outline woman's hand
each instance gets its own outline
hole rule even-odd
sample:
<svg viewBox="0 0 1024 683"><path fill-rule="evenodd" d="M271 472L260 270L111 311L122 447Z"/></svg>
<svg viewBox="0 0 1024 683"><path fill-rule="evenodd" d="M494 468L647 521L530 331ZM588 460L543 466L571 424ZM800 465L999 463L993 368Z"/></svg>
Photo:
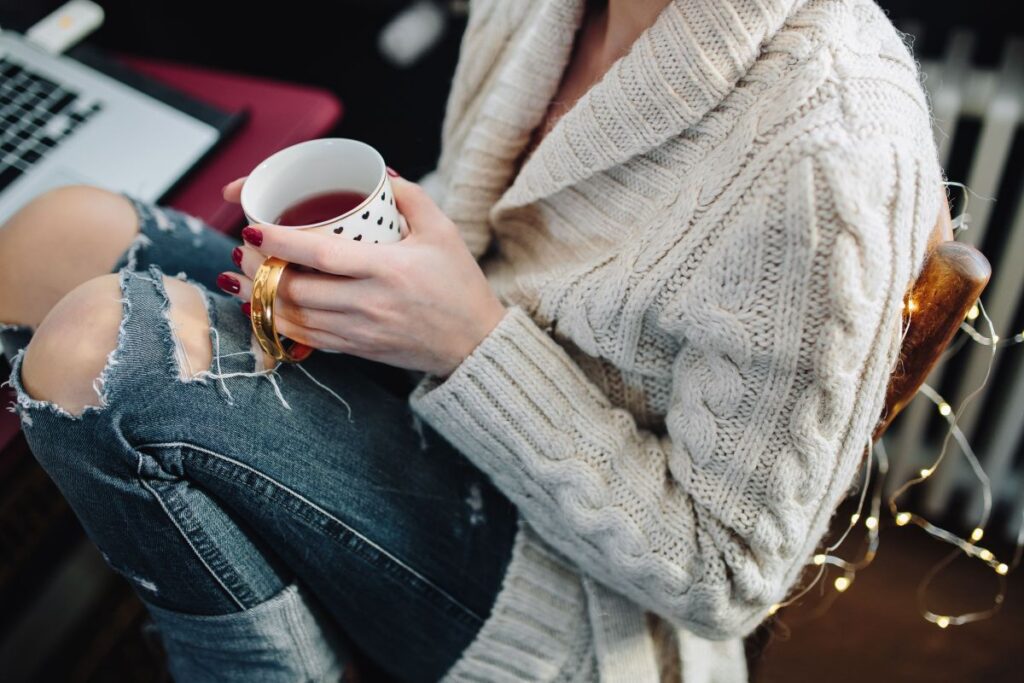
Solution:
<svg viewBox="0 0 1024 683"><path fill-rule="evenodd" d="M419 186L396 176L391 179L398 208L407 221L407 236L399 242L383 244L357 242L334 236L267 225L252 225L242 231L247 244L234 255L245 275L227 272L218 279L221 287L247 303L251 297L252 278L260 264L270 255L313 270L286 269L278 287L275 316L278 331L288 338L314 348L336 350L394 366L423 371L445 378L485 338L506 313L454 225ZM244 179L237 180L223 188L226 201L237 201Z"/></svg>

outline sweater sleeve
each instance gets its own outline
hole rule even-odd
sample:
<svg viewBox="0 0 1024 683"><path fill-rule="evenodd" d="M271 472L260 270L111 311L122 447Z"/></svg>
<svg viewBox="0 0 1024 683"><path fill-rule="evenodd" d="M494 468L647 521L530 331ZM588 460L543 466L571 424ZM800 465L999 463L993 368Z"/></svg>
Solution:
<svg viewBox="0 0 1024 683"><path fill-rule="evenodd" d="M557 341L516 305L446 380L427 375L410 396L412 408L493 480L541 537L589 575L643 606L708 639L744 636L762 620L773 603L783 599L824 534L835 507L849 489L881 409L889 374L898 352L902 296L921 259L924 239L936 213L936 176L886 144L863 145L796 160L752 194L752 208L724 231L719 247L706 254L702 268L675 291L657 314L660 325L677 343L664 431L640 429L630 413L614 405Z"/></svg>

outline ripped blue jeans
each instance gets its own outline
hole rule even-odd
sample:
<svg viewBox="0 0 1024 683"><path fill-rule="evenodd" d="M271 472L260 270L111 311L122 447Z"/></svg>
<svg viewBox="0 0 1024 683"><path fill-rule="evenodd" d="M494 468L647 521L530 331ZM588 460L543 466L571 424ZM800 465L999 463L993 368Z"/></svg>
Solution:
<svg viewBox="0 0 1024 683"><path fill-rule="evenodd" d="M249 324L235 300L212 290L216 274L229 268L234 241L185 214L125 197L137 208L141 233L117 266L123 295L123 316L117 344L96 384L99 402L77 416L26 394L19 373L31 329L0 325L0 340L12 366L11 382L25 435L35 456L61 490L110 566L127 578L146 605L164 640L172 673L178 681L338 681L353 647L400 681L436 681L457 660L489 614L507 567L517 523L516 509L461 454L412 414L406 401L411 382L407 373L346 355L315 353L300 365L264 370L252 352ZM182 372L162 277L166 273L196 283L207 300L214 359L209 369L187 380Z"/></svg>

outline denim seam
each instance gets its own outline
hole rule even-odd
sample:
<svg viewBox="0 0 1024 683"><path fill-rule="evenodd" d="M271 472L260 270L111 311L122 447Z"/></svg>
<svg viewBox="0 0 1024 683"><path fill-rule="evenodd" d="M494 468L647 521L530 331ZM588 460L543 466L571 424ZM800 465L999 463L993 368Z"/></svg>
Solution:
<svg viewBox="0 0 1024 683"><path fill-rule="evenodd" d="M253 589L239 573L198 521L191 506L183 498L179 492L165 486L166 482L160 479L144 480L145 487L163 500L165 512L175 518L176 526L182 534L189 538L191 549L205 559L204 564L208 570L217 575L222 586L226 587L231 595L246 608L257 605L260 601Z"/></svg>
<svg viewBox="0 0 1024 683"><path fill-rule="evenodd" d="M247 607L229 588L208 563L206 559L193 543L191 538L180 525L179 521L169 509L163 499L144 478L142 474L142 458L140 453L138 461L138 473L140 484L151 493L159 505L200 562L207 570L211 576L223 589L242 611Z"/></svg>
<svg viewBox="0 0 1024 683"><path fill-rule="evenodd" d="M258 477L284 493L321 517L334 523L346 530L356 539L378 552L392 564L418 581L475 621L478 625L483 623L485 619L449 593L396 556L312 501L270 476L238 460L198 445L180 441L174 442L148 443L136 447L140 450L147 448L188 448L234 466Z"/></svg>

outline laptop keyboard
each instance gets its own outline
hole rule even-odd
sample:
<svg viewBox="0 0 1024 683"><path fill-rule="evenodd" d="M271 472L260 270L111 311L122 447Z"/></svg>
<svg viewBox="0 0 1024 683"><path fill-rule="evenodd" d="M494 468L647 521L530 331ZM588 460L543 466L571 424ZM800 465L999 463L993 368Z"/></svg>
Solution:
<svg viewBox="0 0 1024 683"><path fill-rule="evenodd" d="M76 93L51 80L29 70L23 65L6 56L0 56L0 191L13 182L68 137L87 120L103 108L99 101L86 101Z"/></svg>

